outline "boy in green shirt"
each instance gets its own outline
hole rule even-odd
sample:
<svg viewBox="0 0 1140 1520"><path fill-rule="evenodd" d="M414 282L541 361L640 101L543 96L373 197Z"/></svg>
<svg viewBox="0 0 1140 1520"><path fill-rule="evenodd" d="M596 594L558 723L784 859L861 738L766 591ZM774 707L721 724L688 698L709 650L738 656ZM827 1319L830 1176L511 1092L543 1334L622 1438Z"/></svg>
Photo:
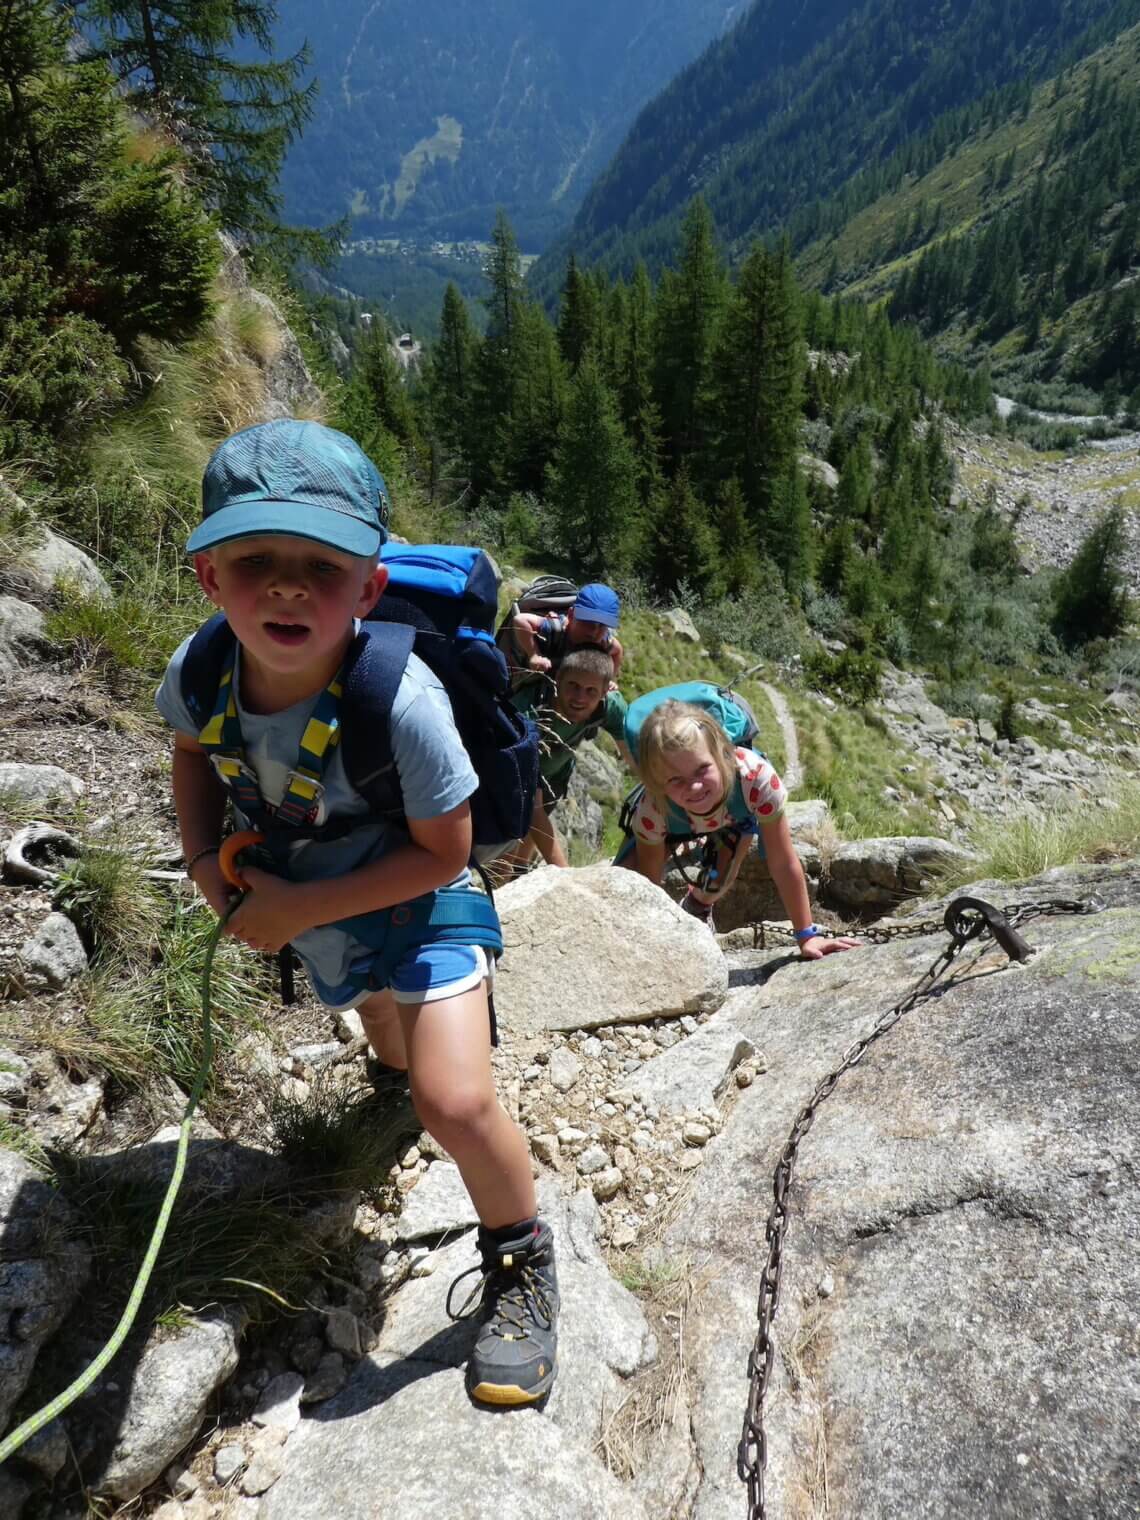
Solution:
<svg viewBox="0 0 1140 1520"><path fill-rule="evenodd" d="M620 693L609 689L614 667L610 654L598 648L580 648L565 655L558 668L552 695L548 695L549 687L522 689L514 696L515 704L535 718L540 734L540 791L536 798L531 830L519 849L505 859L511 865L528 865L536 849L548 864L565 868L569 864L551 817L566 794L576 765L576 749L585 738L592 738L603 729L614 738L624 762L633 770L633 762L624 740L624 723L627 703Z"/></svg>

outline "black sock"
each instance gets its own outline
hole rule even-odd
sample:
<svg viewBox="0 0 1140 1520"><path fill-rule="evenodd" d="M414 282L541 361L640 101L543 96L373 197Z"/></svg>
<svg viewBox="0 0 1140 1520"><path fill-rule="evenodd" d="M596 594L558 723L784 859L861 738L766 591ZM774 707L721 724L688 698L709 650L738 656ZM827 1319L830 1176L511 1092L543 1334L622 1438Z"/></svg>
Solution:
<svg viewBox="0 0 1140 1520"><path fill-rule="evenodd" d="M537 1234L539 1226L537 1217L532 1216L515 1223L503 1226L493 1227L483 1227L484 1234L498 1246L523 1236Z"/></svg>

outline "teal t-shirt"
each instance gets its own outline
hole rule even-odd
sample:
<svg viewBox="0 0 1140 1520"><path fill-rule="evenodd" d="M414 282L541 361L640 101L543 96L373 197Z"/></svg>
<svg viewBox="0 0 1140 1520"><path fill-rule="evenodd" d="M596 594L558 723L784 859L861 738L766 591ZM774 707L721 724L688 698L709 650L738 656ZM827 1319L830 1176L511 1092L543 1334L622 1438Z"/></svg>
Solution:
<svg viewBox="0 0 1140 1520"><path fill-rule="evenodd" d="M521 709L534 719L539 730L540 748L540 774L557 797L563 795L575 763L574 751L588 734L602 730L610 734L616 742L624 742L625 715L629 705L619 692L609 691L589 720L575 724L564 717L549 703L538 701L538 693L524 689L513 698Z"/></svg>

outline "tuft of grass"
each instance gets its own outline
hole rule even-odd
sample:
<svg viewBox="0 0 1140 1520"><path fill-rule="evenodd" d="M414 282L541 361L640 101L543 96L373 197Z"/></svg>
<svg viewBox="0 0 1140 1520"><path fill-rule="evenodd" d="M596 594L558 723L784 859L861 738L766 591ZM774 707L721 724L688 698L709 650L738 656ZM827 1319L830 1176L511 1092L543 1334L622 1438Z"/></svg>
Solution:
<svg viewBox="0 0 1140 1520"><path fill-rule="evenodd" d="M402 1141L410 1134L419 1134L421 1126L409 1101L385 1103L369 1090L346 1090L336 1068L318 1073L303 1098L276 1092L268 1102L269 1146L285 1162L291 1176L308 1188L370 1191L381 1185Z"/></svg>
<svg viewBox="0 0 1140 1520"><path fill-rule="evenodd" d="M28 1131L11 1110L0 1107L0 1152L7 1151L14 1152L22 1156L38 1169L46 1172L49 1165L48 1157L39 1143Z"/></svg>
<svg viewBox="0 0 1140 1520"><path fill-rule="evenodd" d="M1054 808L1046 815L1024 814L999 827L989 824L977 831L972 844L981 859L974 865L947 867L938 879L948 889L978 879L1023 880L1059 866L1124 859L1136 854L1140 848L1140 783L1129 781L1091 807L1087 802Z"/></svg>
<svg viewBox="0 0 1140 1520"><path fill-rule="evenodd" d="M150 705L154 684L161 678L173 649L203 621L203 600L184 578L168 574L158 574L135 587L126 588L110 599L87 596L76 587L63 587L46 622L46 633L56 647L82 670L96 672L114 694Z"/></svg>
<svg viewBox="0 0 1140 1520"><path fill-rule="evenodd" d="M90 999L84 1018L63 1025L44 1021L36 1025L34 1037L63 1060L83 1070L100 1069L128 1087L137 1088L171 1078L186 1090L192 1084L203 1054L201 1006L203 974L208 943L216 921L205 905L174 901L146 959L94 975ZM215 1056L209 1091L216 1083L227 1054L251 1031L264 1032L261 1011L268 988L266 966L234 940L222 937L213 963L211 1008Z"/></svg>
<svg viewBox="0 0 1140 1520"><path fill-rule="evenodd" d="M137 858L119 848L86 849L63 865L54 894L55 905L72 919L91 945L96 965L112 958L138 959L140 951L146 956L155 947L164 912L164 903L143 874L144 867Z"/></svg>
<svg viewBox="0 0 1140 1520"><path fill-rule="evenodd" d="M284 346L284 337L282 329L265 306L246 298L235 303L232 319L233 330L243 350L261 366L266 366L274 362L280 355Z"/></svg>
<svg viewBox="0 0 1140 1520"><path fill-rule="evenodd" d="M224 1193L187 1188L178 1197L147 1292L145 1313L152 1320L219 1302L243 1302L254 1314L267 1315L297 1304L313 1274L327 1262L327 1252L308 1225L285 1183ZM80 1231L91 1248L93 1268L91 1302L112 1307L123 1298L124 1285L132 1283L150 1239L166 1185L166 1178L144 1178L116 1172L105 1165L87 1166L81 1157L56 1153L52 1161L59 1191L77 1214Z"/></svg>

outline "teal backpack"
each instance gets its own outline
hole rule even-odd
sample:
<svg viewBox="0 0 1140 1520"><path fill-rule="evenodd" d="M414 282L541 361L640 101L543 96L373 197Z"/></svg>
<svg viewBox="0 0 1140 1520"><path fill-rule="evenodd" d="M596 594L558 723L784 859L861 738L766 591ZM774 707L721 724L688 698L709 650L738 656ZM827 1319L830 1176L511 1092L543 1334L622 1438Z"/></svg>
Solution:
<svg viewBox="0 0 1140 1520"><path fill-rule="evenodd" d="M759 730L759 724L748 702L730 688L703 681L690 681L654 690L638 698L629 706L625 720L625 740L635 760L638 756L641 727L651 712L668 700L674 700L694 705L709 713L726 733L735 746L752 747Z"/></svg>

